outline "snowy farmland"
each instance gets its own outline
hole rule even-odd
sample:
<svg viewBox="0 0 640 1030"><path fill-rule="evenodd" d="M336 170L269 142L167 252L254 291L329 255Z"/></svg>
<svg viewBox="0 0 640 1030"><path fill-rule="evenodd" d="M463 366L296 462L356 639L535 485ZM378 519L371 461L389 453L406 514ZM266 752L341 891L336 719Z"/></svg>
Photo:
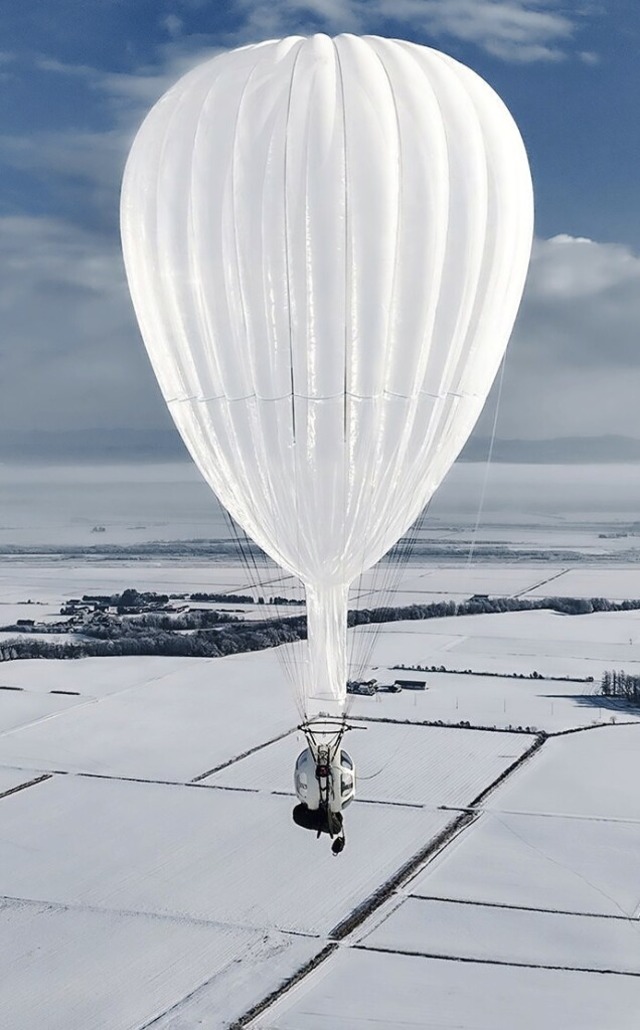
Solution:
<svg viewBox="0 0 640 1030"><path fill-rule="evenodd" d="M330 932L457 818L444 805L466 805L531 747L531 736L373 723L360 734L364 791L349 813L349 847L337 862L326 845L297 829L291 821L290 773L299 746L294 729L297 718L272 653L220 660L168 660L165 674L160 659L91 659L68 663L39 662L5 663L3 672L20 681L21 690L0 691L0 700L28 697L38 708L32 721L0 735L1 784L0 881L5 902L0 919L12 960L5 965L5 1004L11 1006L11 1027L143 1027L163 1012L197 1009L209 1027L226 1026L326 946ZM46 684L59 686L66 667L77 694L59 699L68 706L66 720L50 717ZM104 964L100 991L69 992L70 978L88 984ZM410 754L410 776L398 758L404 748ZM112 994L127 968L126 989ZM227 761L226 769L207 775L208 770ZM108 682L108 661L119 690ZM29 993L31 977L40 985Z"/></svg>
<svg viewBox="0 0 640 1030"><path fill-rule="evenodd" d="M413 675L426 680L427 690L350 699L354 730L345 741L360 770L358 798L346 815L348 847L340 858L291 822L293 761L303 745L288 675L305 645L293 645L286 667L275 650L211 659L141 657L11 661L0 664L0 1007L10 1030L188 1030L248 1026L286 1030L355 1030L362 1026L527 1030L635 1030L640 997L639 855L640 812L634 787L640 774L640 714L596 695L597 682L604 668L640 669L640 612L607 613L570 617L542 611L401 622L351 631L351 656L382 683ZM248 586L237 566L131 562L33 561L9 561L0 573L0 595L11 617L52 618L63 597L123 589L243 591ZM550 574L560 581L565 571L536 565L420 568L407 568L397 603L485 592L510 596L535 592ZM631 569L592 569L613 596L632 587ZM393 667L440 666L451 671L421 674ZM294 588L277 575L267 585L276 592Z"/></svg>
<svg viewBox="0 0 640 1030"><path fill-rule="evenodd" d="M53 553L49 556L36 555L27 558L21 555L5 557L0 568L0 620L6 625L18 618L50 619L58 611L61 601L86 594L113 593L132 587L159 592L218 591L242 594L256 592L255 575L222 557L216 561L182 557L171 561L150 561L122 556L115 560L101 554L74 558ZM475 594L510 597L580 596L616 599L640 598L640 568L635 562L612 566L604 556L601 561L584 568L576 565L529 561L507 562L493 561L472 563L439 560L426 567L417 560L389 574L384 566L363 574L353 586L350 599L355 607L364 608L391 603L397 606L419 603L432 603L448 599L463 600ZM302 597L302 590L297 580L265 562L259 566L263 594L280 594L287 597Z"/></svg>
<svg viewBox="0 0 640 1030"><path fill-rule="evenodd" d="M361 1027L430 1030L543 1030L548 1027L570 1030L637 1030L637 1014L640 1001L640 983L637 978L493 965L341 948L287 997L252 1025L259 1030L357 1030Z"/></svg>
<svg viewBox="0 0 640 1030"><path fill-rule="evenodd" d="M536 1030L545 1026L594 1030L631 1030L636 1027L640 992L640 882L636 871L640 836L636 786L640 763L640 726L611 726L548 739L535 757L493 792L489 801L469 815L469 823L318 968L250 1025L271 1030L317 1030L329 1026L345 1030L361 1025L468 1028L472 1030Z"/></svg>

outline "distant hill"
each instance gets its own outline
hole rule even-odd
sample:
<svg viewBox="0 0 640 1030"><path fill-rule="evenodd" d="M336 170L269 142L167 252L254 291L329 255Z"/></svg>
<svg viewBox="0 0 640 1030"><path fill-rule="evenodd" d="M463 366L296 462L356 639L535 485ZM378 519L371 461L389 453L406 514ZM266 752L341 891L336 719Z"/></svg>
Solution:
<svg viewBox="0 0 640 1030"><path fill-rule="evenodd" d="M166 462L188 460L188 454L176 430L87 429L49 432L39 430L0 432L0 462L50 463L54 464ZM496 439L491 460L502 463L561 464L623 463L640 462L640 439L622 436L610 435L595 437L566 437L538 440ZM488 458L489 439L473 436L464 448L459 460L466 462L484 462Z"/></svg>
<svg viewBox="0 0 640 1030"><path fill-rule="evenodd" d="M562 437L538 440L496 439L493 448L492 461L519 464L582 464L605 463L631 463L640 462L640 440L615 434L595 437ZM468 462L486 461L490 444L489 438L471 437L458 460Z"/></svg>

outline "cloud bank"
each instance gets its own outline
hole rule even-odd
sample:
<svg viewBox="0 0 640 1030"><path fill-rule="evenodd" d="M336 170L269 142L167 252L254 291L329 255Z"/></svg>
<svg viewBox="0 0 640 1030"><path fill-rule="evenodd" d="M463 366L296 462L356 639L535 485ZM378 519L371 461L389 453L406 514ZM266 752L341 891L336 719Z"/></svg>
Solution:
<svg viewBox="0 0 640 1030"><path fill-rule="evenodd" d="M498 429L499 436L544 438L559 435L640 434L635 413L639 383L640 351L638 328L640 324L640 257L625 246L560 235L548 240L535 242L525 295L508 353ZM486 429L491 402L482 420Z"/></svg>
<svg viewBox="0 0 640 1030"><path fill-rule="evenodd" d="M575 51L574 43L582 18L578 4L562 4L547 0L274 0L270 4L257 3L253 0L238 0L237 7L245 13L240 35L248 39L272 37L290 33L292 24L301 32L315 31L368 33L378 31L381 24L385 26L384 34L416 32L430 36L435 41L458 41L475 45L492 56L511 62L557 61ZM589 60L590 56L584 57L578 52L579 58Z"/></svg>
<svg viewBox="0 0 640 1030"><path fill-rule="evenodd" d="M169 422L135 327L118 245L55 219L24 217L0 218L0 262L4 270L0 285L0 323L2 327L2 376L0 380L0 430L77 429L92 427L165 425Z"/></svg>

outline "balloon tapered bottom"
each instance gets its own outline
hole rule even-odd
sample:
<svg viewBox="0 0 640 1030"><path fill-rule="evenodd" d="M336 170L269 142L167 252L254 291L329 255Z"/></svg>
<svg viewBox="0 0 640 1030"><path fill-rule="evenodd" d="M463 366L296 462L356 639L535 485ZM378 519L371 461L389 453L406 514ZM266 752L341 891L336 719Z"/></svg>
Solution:
<svg viewBox="0 0 640 1030"><path fill-rule="evenodd" d="M331 711L337 714L342 711L346 700L348 584L324 585L305 583L308 643L303 687L305 698L305 713L309 718L316 711Z"/></svg>

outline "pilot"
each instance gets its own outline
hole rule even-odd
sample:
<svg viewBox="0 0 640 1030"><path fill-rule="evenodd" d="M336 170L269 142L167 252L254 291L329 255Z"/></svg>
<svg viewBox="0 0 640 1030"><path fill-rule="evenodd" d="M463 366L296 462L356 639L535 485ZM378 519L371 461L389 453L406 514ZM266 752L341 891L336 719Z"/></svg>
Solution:
<svg viewBox="0 0 640 1030"><path fill-rule="evenodd" d="M318 838L323 832L333 838L332 851L334 855L340 854L344 848L345 844L343 817L341 813L335 813L324 807L316 809L311 809L303 802L294 807L292 814L295 823L303 828L315 831Z"/></svg>

